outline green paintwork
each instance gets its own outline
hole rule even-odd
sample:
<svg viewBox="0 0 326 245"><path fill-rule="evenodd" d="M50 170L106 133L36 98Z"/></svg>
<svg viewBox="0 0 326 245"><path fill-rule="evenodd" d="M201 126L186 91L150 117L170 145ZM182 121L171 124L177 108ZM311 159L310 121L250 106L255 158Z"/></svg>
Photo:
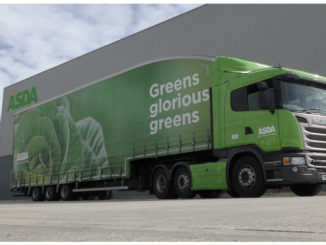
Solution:
<svg viewBox="0 0 326 245"><path fill-rule="evenodd" d="M200 164L190 165L190 168L192 176L192 190L226 190L227 188L226 177L226 161L221 161L219 162L212 162Z"/></svg>
<svg viewBox="0 0 326 245"><path fill-rule="evenodd" d="M272 114L267 110L238 112L231 109L231 92L236 89L286 73L284 70L250 61L227 57L219 57L216 62L219 70L219 80L214 79L213 86L213 101L214 105L213 109L214 131L214 147L217 149L223 149L251 144L255 144L267 152L280 150L280 144L277 112ZM275 125L276 133L271 136L258 137L259 129L270 126ZM245 126L250 126L255 133L246 137L245 133ZM223 135L219 132L225 132ZM219 130L215 130L217 126ZM232 139L232 136L237 137Z"/></svg>
<svg viewBox="0 0 326 245"><path fill-rule="evenodd" d="M290 111L284 110L278 110L279 121L280 133L281 148L286 147L294 147L298 148L302 151L304 149L303 144L303 140L301 132L300 127L297 120L294 115Z"/></svg>

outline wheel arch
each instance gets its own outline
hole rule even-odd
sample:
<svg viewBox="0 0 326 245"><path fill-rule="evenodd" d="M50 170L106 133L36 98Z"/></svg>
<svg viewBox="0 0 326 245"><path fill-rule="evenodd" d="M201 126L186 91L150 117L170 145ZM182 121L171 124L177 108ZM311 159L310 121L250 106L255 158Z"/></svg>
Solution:
<svg viewBox="0 0 326 245"><path fill-rule="evenodd" d="M258 162L262 170L263 174L264 182L266 181L266 173L264 165L264 159L262 153L257 149L253 148L249 147L251 148L245 148L237 149L233 151L229 152L231 153L228 159L227 164L226 175L227 173L227 181L228 187L232 189L232 171L234 166L238 159L242 158L240 157L249 156L254 157Z"/></svg>

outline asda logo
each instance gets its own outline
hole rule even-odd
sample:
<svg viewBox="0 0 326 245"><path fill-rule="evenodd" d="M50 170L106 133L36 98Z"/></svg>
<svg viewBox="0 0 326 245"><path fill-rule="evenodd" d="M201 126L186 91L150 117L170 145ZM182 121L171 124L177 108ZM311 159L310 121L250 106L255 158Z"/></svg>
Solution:
<svg viewBox="0 0 326 245"><path fill-rule="evenodd" d="M269 135L277 133L276 132L274 125L271 126L259 128L258 133L258 137L261 136Z"/></svg>
<svg viewBox="0 0 326 245"><path fill-rule="evenodd" d="M23 153L18 153L17 156L16 161L19 162L28 160L29 158L28 152L21 152Z"/></svg>
<svg viewBox="0 0 326 245"><path fill-rule="evenodd" d="M26 90L22 92L15 93L15 90L11 90L8 94L9 98L9 102L7 111L18 109L29 105L34 102L38 102L36 87L34 87L30 90Z"/></svg>

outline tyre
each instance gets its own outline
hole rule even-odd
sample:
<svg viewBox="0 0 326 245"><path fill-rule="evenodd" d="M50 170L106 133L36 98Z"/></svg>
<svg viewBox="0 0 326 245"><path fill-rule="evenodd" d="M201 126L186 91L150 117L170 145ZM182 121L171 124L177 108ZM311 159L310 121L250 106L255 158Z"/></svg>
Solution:
<svg viewBox="0 0 326 245"><path fill-rule="evenodd" d="M44 194L43 196L42 191L40 187L34 187L31 192L31 196L33 201L43 201L44 199Z"/></svg>
<svg viewBox="0 0 326 245"><path fill-rule="evenodd" d="M53 186L47 186L45 189L45 200L49 201L53 201L56 200L56 188Z"/></svg>
<svg viewBox="0 0 326 245"><path fill-rule="evenodd" d="M61 185L60 192L60 196L63 201L65 201L74 200L76 195L75 196L73 192L72 191L72 187L69 185L63 185L62 187Z"/></svg>
<svg viewBox="0 0 326 245"><path fill-rule="evenodd" d="M107 200L111 199L112 195L112 191L110 190L106 191L99 191L97 194L98 199L101 200Z"/></svg>
<svg viewBox="0 0 326 245"><path fill-rule="evenodd" d="M235 192L235 191L230 189L228 190L227 191L227 192L230 196L234 198L238 198L240 196L236 193Z"/></svg>
<svg viewBox="0 0 326 245"><path fill-rule="evenodd" d="M323 184L317 183L315 184L303 184L290 186L290 188L296 195L301 196L312 196L316 195L321 191L322 185Z"/></svg>
<svg viewBox="0 0 326 245"><path fill-rule="evenodd" d="M259 197L264 194L266 190L266 185L265 187L263 172L259 163L254 157L249 156L245 156L238 159L233 168L232 173L232 186L236 196L243 197Z"/></svg>
<svg viewBox="0 0 326 245"><path fill-rule="evenodd" d="M82 192L81 195L82 199L85 200L93 200L94 198L94 193L92 192Z"/></svg>
<svg viewBox="0 0 326 245"><path fill-rule="evenodd" d="M175 198L176 196L173 185L169 179L168 173L165 169L161 168L159 168L155 173L153 179L153 189L155 196L159 199L168 199Z"/></svg>
<svg viewBox="0 0 326 245"><path fill-rule="evenodd" d="M184 199L193 198L196 194L195 192L191 190L191 176L189 172L186 167L179 167L176 171L174 177L174 181L176 193L177 193L178 197Z"/></svg>
<svg viewBox="0 0 326 245"><path fill-rule="evenodd" d="M201 198L217 198L221 196L222 192L223 191L215 190L206 190L204 191L199 191L198 193Z"/></svg>

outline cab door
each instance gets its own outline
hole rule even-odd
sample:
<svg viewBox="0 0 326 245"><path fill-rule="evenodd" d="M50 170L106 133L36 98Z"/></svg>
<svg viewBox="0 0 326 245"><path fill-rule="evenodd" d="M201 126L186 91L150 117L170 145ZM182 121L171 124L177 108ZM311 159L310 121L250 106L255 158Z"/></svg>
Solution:
<svg viewBox="0 0 326 245"><path fill-rule="evenodd" d="M278 110L271 110L261 108L260 96L264 89L273 88L273 82L264 81L247 86L247 93L248 109L244 116L245 125L244 129L245 135L245 145L256 145L264 151L268 152L280 150L279 123L278 114ZM261 85L263 82L264 86Z"/></svg>
<svg viewBox="0 0 326 245"><path fill-rule="evenodd" d="M245 145L245 130L244 132L245 123L246 103L244 102L246 99L246 87L238 88L237 82L232 84L230 84L226 90L225 111L225 130L224 134L225 142L225 147L230 148L228 147L233 147Z"/></svg>

